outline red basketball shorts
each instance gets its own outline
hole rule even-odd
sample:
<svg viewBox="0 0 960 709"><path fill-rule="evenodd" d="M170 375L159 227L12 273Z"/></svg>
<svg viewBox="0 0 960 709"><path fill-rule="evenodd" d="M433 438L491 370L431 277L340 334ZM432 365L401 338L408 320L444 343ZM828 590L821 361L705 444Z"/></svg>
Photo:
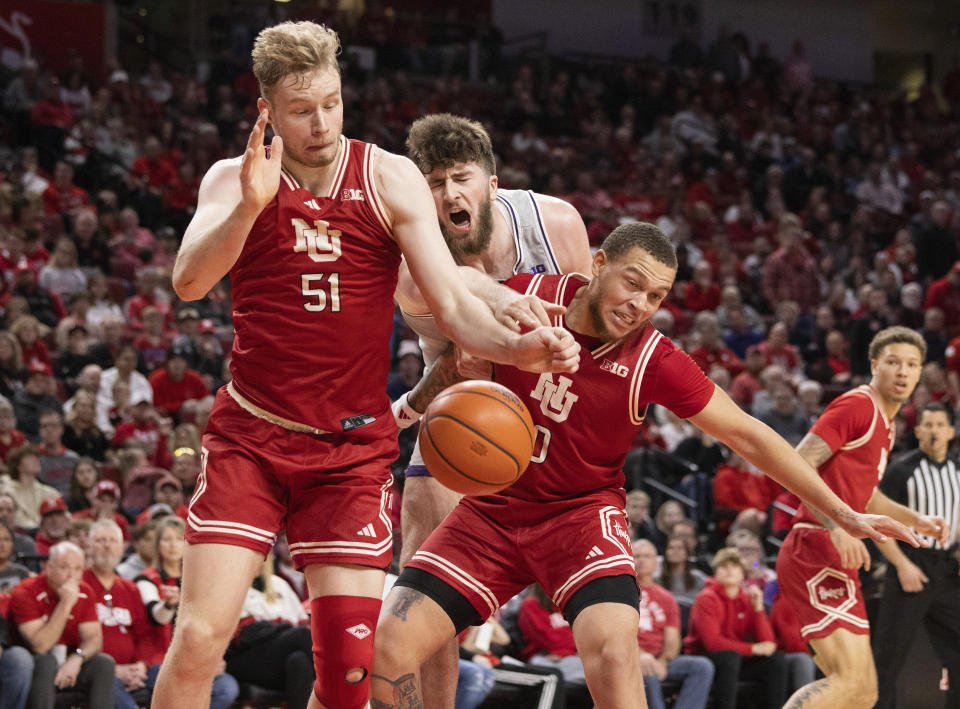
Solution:
<svg viewBox="0 0 960 709"><path fill-rule="evenodd" d="M298 567L316 563L346 563L385 569L392 560L392 527L390 513L391 475L388 467L396 458L396 438L359 442L340 436L319 436L291 431L249 414L222 389L217 396L203 440L202 468L189 509L186 538L191 544L218 543L249 548L265 554L272 549L279 531L285 527L292 557Z"/></svg>
<svg viewBox="0 0 960 709"><path fill-rule="evenodd" d="M601 577L635 573L622 497L611 490L576 500L547 501L534 503L503 497L487 497L481 502L465 497L447 518L428 538L408 564L436 576L455 588L471 603L482 618L486 618L501 605L533 582L539 582L553 602L562 609L573 594L588 582Z"/></svg>
<svg viewBox="0 0 960 709"><path fill-rule="evenodd" d="M795 525L788 535L778 554L776 569L780 591L795 610L803 638L807 641L828 636L836 629L843 628L858 634L869 634L869 626L857 571L842 567L840 557L831 540L828 531L819 527Z"/></svg>

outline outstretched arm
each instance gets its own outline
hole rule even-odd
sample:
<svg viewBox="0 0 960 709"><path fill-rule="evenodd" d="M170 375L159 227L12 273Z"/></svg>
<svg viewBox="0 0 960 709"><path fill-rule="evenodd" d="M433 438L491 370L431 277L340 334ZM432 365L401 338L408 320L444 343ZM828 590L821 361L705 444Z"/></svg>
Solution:
<svg viewBox="0 0 960 709"><path fill-rule="evenodd" d="M810 506L823 512L827 517L856 538L869 537L882 543L890 535L917 546L919 541L916 535L902 524L886 517L856 513L827 486L812 467L783 439L767 426L745 413L718 387L704 409L689 420L707 433L728 445L735 452L756 466L799 497Z"/></svg>

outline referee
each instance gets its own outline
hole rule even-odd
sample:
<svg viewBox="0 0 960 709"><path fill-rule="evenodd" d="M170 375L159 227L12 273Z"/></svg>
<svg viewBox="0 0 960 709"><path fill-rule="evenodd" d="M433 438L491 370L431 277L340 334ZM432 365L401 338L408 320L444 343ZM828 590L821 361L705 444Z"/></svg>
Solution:
<svg viewBox="0 0 960 709"><path fill-rule="evenodd" d="M905 455L889 466L878 488L891 499L921 514L940 516L950 525L949 549L930 536L925 539L929 547L917 549L891 540L878 546L889 562L874 637L879 696L875 709L894 709L897 705L899 673L908 655L921 622L925 625L931 642L942 663L948 670L950 688L947 692L944 706L950 709L960 709L960 566L957 559L958 507L960 503L960 466L955 458L947 453L955 434L952 412L941 403L931 403L923 408L915 431L920 448Z"/></svg>

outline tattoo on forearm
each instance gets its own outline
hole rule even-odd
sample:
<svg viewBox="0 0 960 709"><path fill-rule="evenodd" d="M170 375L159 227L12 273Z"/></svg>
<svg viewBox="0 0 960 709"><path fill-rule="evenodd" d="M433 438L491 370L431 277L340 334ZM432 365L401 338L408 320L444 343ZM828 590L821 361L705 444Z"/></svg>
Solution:
<svg viewBox="0 0 960 709"><path fill-rule="evenodd" d="M407 621L407 612L415 605L422 602L424 598L424 594L411 588L399 587L397 594L393 595L390 602L389 611L392 615L402 621Z"/></svg>
<svg viewBox="0 0 960 709"><path fill-rule="evenodd" d="M807 705L807 700L811 700L821 696L828 689L829 683L829 679L825 678L806 685L795 692L790 698L782 709L805 709L814 705Z"/></svg>
<svg viewBox="0 0 960 709"><path fill-rule="evenodd" d="M423 709L423 703L420 694L415 674L411 673L405 674L394 680L375 673L371 675L372 680L385 682L391 686L393 695L392 702L386 702L371 697L370 702L371 709Z"/></svg>
<svg viewBox="0 0 960 709"><path fill-rule="evenodd" d="M811 506L807 507L828 531L838 527L837 523L833 521L830 517ZM831 511L837 516L843 516L846 512L838 507Z"/></svg>
<svg viewBox="0 0 960 709"><path fill-rule="evenodd" d="M817 435L813 433L808 433L796 447L797 451L812 468L817 469L833 455L833 452L825 441Z"/></svg>
<svg viewBox="0 0 960 709"><path fill-rule="evenodd" d="M460 375L457 366L456 355L452 343L445 353L439 357L426 375L421 379L408 396L408 403L418 411L423 412L436 396L449 386L464 380Z"/></svg>

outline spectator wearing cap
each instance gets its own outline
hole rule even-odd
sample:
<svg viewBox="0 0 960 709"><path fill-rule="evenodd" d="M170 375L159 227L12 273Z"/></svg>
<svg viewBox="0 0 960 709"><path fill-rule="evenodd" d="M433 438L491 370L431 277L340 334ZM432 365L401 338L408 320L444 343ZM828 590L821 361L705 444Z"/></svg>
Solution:
<svg viewBox="0 0 960 709"><path fill-rule="evenodd" d="M153 517L144 522L139 522L132 531L132 542L133 552L117 566L117 573L121 576L132 581L142 574L148 568L152 566L155 554L156 534L156 522Z"/></svg>
<svg viewBox="0 0 960 709"><path fill-rule="evenodd" d="M41 469L41 477L44 482L56 488L63 497L68 495L71 475L79 456L76 452L67 448L63 443L62 439L64 432L63 417L59 408L45 411L39 416L39 441L37 445L37 449L40 455Z"/></svg>
<svg viewBox="0 0 960 709"><path fill-rule="evenodd" d="M944 323L950 337L960 336L960 260L953 263L946 275L932 282L927 291L924 304L926 310L936 307L942 310L944 318Z"/></svg>
<svg viewBox="0 0 960 709"><path fill-rule="evenodd" d="M8 454L11 450L28 442L26 436L20 431L16 429L17 423L14 407L6 397L0 396L0 470L5 470L4 466L1 462L6 460Z"/></svg>
<svg viewBox="0 0 960 709"><path fill-rule="evenodd" d="M39 421L41 413L50 410L60 410L61 406L60 400L50 392L54 382L50 365L35 360L29 366L29 374L26 382L22 390L16 392L12 403L14 408L18 428L33 442L39 441Z"/></svg>
<svg viewBox="0 0 960 709"><path fill-rule="evenodd" d="M180 479L172 474L164 474L157 479L154 485L153 500L154 504L166 505L171 510L171 514L175 514L186 521L188 510L184 503L183 485ZM184 455L196 455L188 451L193 449L179 449L174 452L175 459Z"/></svg>
<svg viewBox="0 0 960 709"><path fill-rule="evenodd" d="M56 489L37 480L40 470L39 453L33 444L26 444L10 451L7 460L8 475L0 479L0 489L12 496L17 504L16 526L26 530L33 530L39 526L41 515L39 511L41 504L46 498L60 496Z"/></svg>
<svg viewBox="0 0 960 709"><path fill-rule="evenodd" d="M171 337L166 331L164 325L164 316L155 306L148 306L141 312L142 324L142 332L134 338L133 345L139 351L147 373L152 373L159 369L165 361L167 352L171 345Z"/></svg>
<svg viewBox="0 0 960 709"><path fill-rule="evenodd" d="M181 408L187 401L202 399L209 394L209 390L201 375L197 372L188 368L188 353L175 347L167 351L166 365L149 376L149 380L153 390L155 407L178 420Z"/></svg>
<svg viewBox="0 0 960 709"><path fill-rule="evenodd" d="M30 264L22 263L17 266L14 272L14 283L9 292L5 294L2 300L2 305L6 305L11 298L18 296L24 298L28 305L30 313L46 326L53 328L67 313L59 298L48 290L40 287L37 281L36 271Z"/></svg>
<svg viewBox="0 0 960 709"><path fill-rule="evenodd" d="M114 660L102 652L103 637L92 590L82 579L85 557L83 550L67 541L51 548L50 559L44 572L21 583L12 593L10 613L25 643L34 653L35 666L31 691L31 707L54 707L57 692L82 690L88 706L105 709L114 706ZM59 645L63 647L65 656L56 656Z"/></svg>
<svg viewBox="0 0 960 709"><path fill-rule="evenodd" d="M62 300L67 300L70 296L85 292L87 285L87 280L85 275L78 265L78 256L77 247L69 237L61 237L57 241L50 259L40 270L38 276L38 283L40 287L48 290Z"/></svg>
<svg viewBox="0 0 960 709"><path fill-rule="evenodd" d="M109 419L110 411L114 404L114 385L121 381L129 387L129 397L132 404L143 402L152 405L153 401L153 391L147 378L136 369L138 361L138 351L131 345L124 345L120 350L115 359L114 366L102 372L97 406L98 416L98 427L108 436L114 434L114 428Z"/></svg>
<svg viewBox="0 0 960 709"><path fill-rule="evenodd" d="M172 347L187 353L188 362L191 367L196 367L199 361L199 351L200 335L199 331L200 319L199 311L195 307L187 306L177 311L176 318L176 325L177 333L174 337Z"/></svg>
<svg viewBox="0 0 960 709"><path fill-rule="evenodd" d="M67 331L66 345L54 361L53 368L54 376L64 383L67 393L72 396L79 386L78 378L86 366L96 366L94 358L90 352L89 339L89 330L84 324L77 322L70 327Z"/></svg>
<svg viewBox="0 0 960 709"><path fill-rule="evenodd" d="M124 541L128 542L130 538L129 524L123 514L119 512L121 493L120 489L116 482L104 479L99 481L94 488L94 492L90 508L81 510L74 514L76 518L89 518L95 521L107 519L115 522L122 531Z"/></svg>
<svg viewBox="0 0 960 709"><path fill-rule="evenodd" d="M97 424L97 399L96 395L86 390L80 389L71 400L72 406L66 418L66 424L62 439L64 445L81 456L86 456L100 462L105 461L110 442L99 428Z"/></svg>
<svg viewBox="0 0 960 709"><path fill-rule="evenodd" d="M420 347L416 341L407 339L400 342L397 352L397 358L396 371L389 376L387 387L387 393L391 400L395 400L412 389L420 379L424 366Z"/></svg>
<svg viewBox="0 0 960 709"><path fill-rule="evenodd" d="M144 397L138 399L131 399L132 404L130 421L124 421L117 424L112 442L113 447L122 447L128 440L132 439L142 446L150 463L155 466L165 468L169 466L170 453L167 446L167 440L173 431L170 420L161 415Z"/></svg>
<svg viewBox="0 0 960 709"><path fill-rule="evenodd" d="M53 495L43 500L38 507L40 522L35 539L37 553L45 556L53 545L65 540L71 521L71 516L64 500L58 495Z"/></svg>

